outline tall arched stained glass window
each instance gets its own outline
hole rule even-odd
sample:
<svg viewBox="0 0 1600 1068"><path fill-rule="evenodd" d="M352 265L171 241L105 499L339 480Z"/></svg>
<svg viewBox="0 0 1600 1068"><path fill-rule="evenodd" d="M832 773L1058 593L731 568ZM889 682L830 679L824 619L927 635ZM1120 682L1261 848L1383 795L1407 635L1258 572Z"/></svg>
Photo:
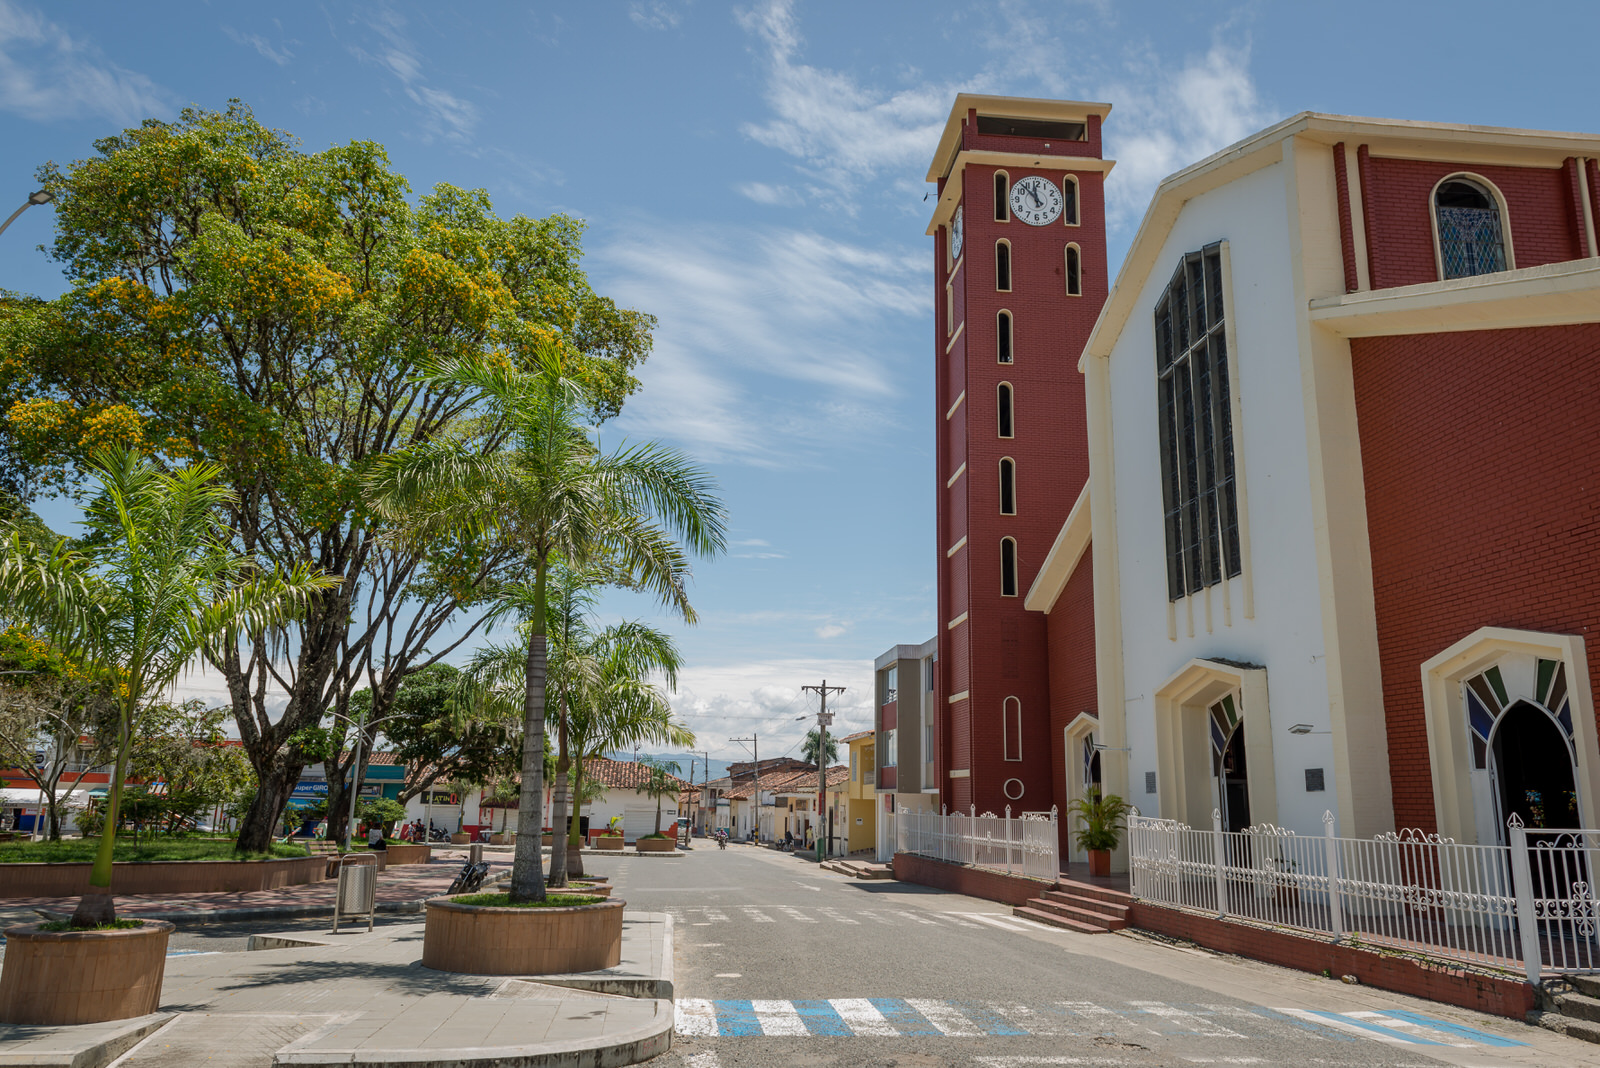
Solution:
<svg viewBox="0 0 1600 1068"><path fill-rule="evenodd" d="M1458 176L1442 181L1434 192L1434 209L1438 236L1441 272L1444 279L1475 276L1507 270L1509 265L1499 200L1491 189L1480 181Z"/></svg>

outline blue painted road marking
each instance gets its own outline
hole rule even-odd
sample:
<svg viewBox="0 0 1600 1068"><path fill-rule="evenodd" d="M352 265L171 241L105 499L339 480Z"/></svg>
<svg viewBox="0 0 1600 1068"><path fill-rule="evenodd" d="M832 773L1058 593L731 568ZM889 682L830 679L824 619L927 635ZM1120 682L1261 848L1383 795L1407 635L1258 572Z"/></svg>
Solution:
<svg viewBox="0 0 1600 1068"><path fill-rule="evenodd" d="M1404 1045L1513 1047L1527 1044L1483 1030L1403 1010L1333 1011L1224 1005L1174 1005L1143 1001L1104 1005L1087 1002L1056 1002L1039 1005L959 1000L881 998L762 1000L679 998L676 1008L676 1031L683 1037L934 1037L957 1038L1085 1036L1129 1030L1145 1035L1159 1022L1159 1035L1236 1040L1262 1037L1286 1027L1329 1041L1350 1042L1366 1039Z"/></svg>

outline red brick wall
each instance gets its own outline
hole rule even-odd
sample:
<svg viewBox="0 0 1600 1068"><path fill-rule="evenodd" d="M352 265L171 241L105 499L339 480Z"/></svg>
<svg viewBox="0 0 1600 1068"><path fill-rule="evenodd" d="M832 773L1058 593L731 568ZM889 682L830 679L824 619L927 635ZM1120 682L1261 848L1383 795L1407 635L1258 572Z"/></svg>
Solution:
<svg viewBox="0 0 1600 1068"><path fill-rule="evenodd" d="M1592 447L1600 437L1600 410L1589 387L1600 361L1600 324L1561 327L1354 339L1351 345L1371 544L1377 627L1397 826L1436 830L1420 677L1421 663L1484 625L1585 636L1592 686L1600 689L1600 493Z"/></svg>
<svg viewBox="0 0 1600 1068"><path fill-rule="evenodd" d="M1227 921L1136 901L1129 915L1132 927L1193 941L1201 946L1315 974L1326 970L1334 977L1353 975L1366 985L1519 1020L1535 1007L1535 989L1526 982L1333 943L1319 939Z"/></svg>
<svg viewBox="0 0 1600 1068"><path fill-rule="evenodd" d="M1050 691L1050 725L1054 773L1053 804L1063 811L1067 802L1067 762L1080 760L1080 754L1065 752L1064 730L1080 713L1097 709L1094 636L1092 557L1092 547L1086 551L1048 616ZM1062 857L1068 856L1067 821L1060 822Z"/></svg>
<svg viewBox="0 0 1600 1068"><path fill-rule="evenodd" d="M1572 189L1567 169L1474 165L1369 156L1362 170L1362 192L1367 228L1373 289L1439 281L1431 217L1431 193L1440 178L1466 170L1493 182L1506 200L1515 266L1523 268L1580 258L1584 255L1582 216L1574 218Z"/></svg>
<svg viewBox="0 0 1600 1068"><path fill-rule="evenodd" d="M982 811L1047 809L1054 802L1060 745L1052 739L1046 619L1023 608L1024 597L1088 475L1084 390L1075 364L1107 293L1102 173L1074 169L1069 158L1038 167L1006 167L1011 182L1037 172L1058 184L1065 173L1078 180L1080 225L1029 226L1019 221L995 222L993 166L968 165L964 177L965 268L955 278L966 329L950 355L939 350L939 606L941 694L969 693L969 700L947 708L941 739L948 741L949 760L939 766L943 804ZM1002 704L1015 695L1023 711L1022 761L1005 761ZM998 463L1005 456L1017 463L1017 515L999 515ZM1018 548L1018 597L1000 596L1000 542L1015 537ZM996 386L1004 380L1014 386L1015 437L998 438ZM994 246L1002 237L1012 244L1012 289L1006 293L995 290ZM1003 308L1013 313L1013 364L997 364L996 315ZM1082 297L1065 294L1064 250L1069 242L1080 246ZM942 416L964 389L964 425ZM1007 798L1003 787L1013 777L1024 785L1021 798ZM968 472L949 489L943 485L964 459ZM951 560L943 555L964 533L968 545ZM1072 146L1098 149L1098 123L1092 123L1090 141ZM945 625L964 610L969 620L953 632ZM968 779L948 779L949 768L969 769ZM941 261L935 274L943 291L945 264Z"/></svg>
<svg viewBox="0 0 1600 1068"><path fill-rule="evenodd" d="M896 879L960 893L973 897L1016 905L1024 904L1052 887L1052 883L968 866L948 863L914 854L896 853L893 859L894 874Z"/></svg>

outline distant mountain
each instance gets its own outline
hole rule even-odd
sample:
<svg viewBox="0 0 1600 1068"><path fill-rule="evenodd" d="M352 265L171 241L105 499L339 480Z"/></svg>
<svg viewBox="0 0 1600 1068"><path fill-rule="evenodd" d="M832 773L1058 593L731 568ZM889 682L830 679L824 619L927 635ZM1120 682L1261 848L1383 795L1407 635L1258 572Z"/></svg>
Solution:
<svg viewBox="0 0 1600 1068"><path fill-rule="evenodd" d="M648 755L664 761L677 763L680 769L679 776L685 779L691 779L690 770L692 764L693 770L692 782L699 783L707 780L707 761L699 754L676 753L654 754L639 753L639 757ZM714 779L726 776L729 762L712 758L709 763L710 778ZM629 761L636 759L636 755L631 751L609 753L610 760Z"/></svg>

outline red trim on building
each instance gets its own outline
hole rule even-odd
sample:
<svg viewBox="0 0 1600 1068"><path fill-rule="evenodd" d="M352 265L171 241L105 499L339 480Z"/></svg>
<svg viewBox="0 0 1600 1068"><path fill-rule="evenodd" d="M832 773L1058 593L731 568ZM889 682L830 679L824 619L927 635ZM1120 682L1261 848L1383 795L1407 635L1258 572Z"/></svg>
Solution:
<svg viewBox="0 0 1600 1068"><path fill-rule="evenodd" d="M1333 145L1341 249L1346 292L1355 292L1360 287L1355 256L1351 207L1345 146L1344 141Z"/></svg>

